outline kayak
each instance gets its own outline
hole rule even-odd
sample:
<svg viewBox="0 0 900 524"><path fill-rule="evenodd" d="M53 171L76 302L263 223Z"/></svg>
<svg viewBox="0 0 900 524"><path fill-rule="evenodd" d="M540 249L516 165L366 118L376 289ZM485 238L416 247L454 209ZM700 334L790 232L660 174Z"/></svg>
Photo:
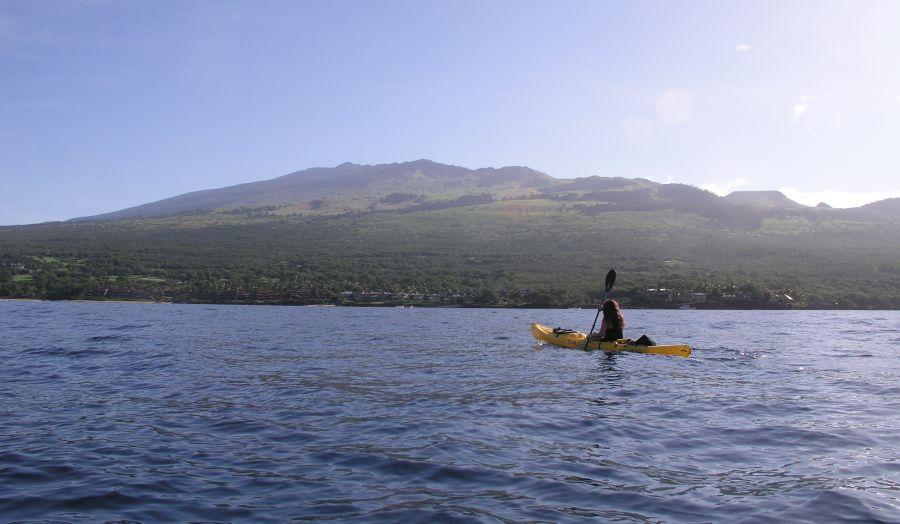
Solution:
<svg viewBox="0 0 900 524"><path fill-rule="evenodd" d="M591 341L586 349L609 351L620 351L689 357L693 349L687 345L657 345L649 346L632 344L630 340L623 339L615 342L607 342ZM534 337L543 342L557 346L568 348L584 348L586 334L581 332L568 330L556 329L537 323L531 323L531 330Z"/></svg>

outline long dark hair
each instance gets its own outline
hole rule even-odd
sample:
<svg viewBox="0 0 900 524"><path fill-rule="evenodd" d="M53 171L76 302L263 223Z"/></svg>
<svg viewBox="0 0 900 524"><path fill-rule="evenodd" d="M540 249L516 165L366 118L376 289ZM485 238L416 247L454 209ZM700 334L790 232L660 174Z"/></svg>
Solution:
<svg viewBox="0 0 900 524"><path fill-rule="evenodd" d="M610 299L605 301L602 305L603 316L606 321L608 326L617 327L621 329L625 329L625 322L621 312L619 304L614 299Z"/></svg>

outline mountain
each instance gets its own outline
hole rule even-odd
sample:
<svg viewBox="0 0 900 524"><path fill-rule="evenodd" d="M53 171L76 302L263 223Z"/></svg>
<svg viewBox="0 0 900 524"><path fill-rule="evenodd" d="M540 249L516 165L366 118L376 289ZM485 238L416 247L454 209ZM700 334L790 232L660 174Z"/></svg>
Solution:
<svg viewBox="0 0 900 524"><path fill-rule="evenodd" d="M99 216L69 222L0 227L0 297L35 298L148 298L190 302L345 303L345 292L360 293L349 304L392 293L415 297L422 306L467 299L483 305L565 306L595 304L598 276L613 266L620 274L614 296L633 306L668 307L694 292L708 295L705 307L748 307L735 297L752 297L754 307L861 308L900 309L900 199L890 199L851 209L801 206L776 192L740 192L724 197L686 184L664 184L642 179L595 176L560 180L526 167L470 169L420 160L412 162L376 165L342 164L336 167L308 169L266 181L195 192ZM672 296L648 295L648 290L670 289Z"/></svg>
<svg viewBox="0 0 900 524"><path fill-rule="evenodd" d="M808 207L791 200L782 193L778 191L736 191L724 196L725 200L733 204L744 205L761 208L800 209Z"/></svg>
<svg viewBox="0 0 900 524"><path fill-rule="evenodd" d="M342 164L333 168L313 168L288 174L275 179L189 193L105 214L79 218L74 220L89 220L149 217L189 212L265 208L269 210L277 207L282 214L307 211L329 211L398 208L429 201L451 200L470 194L490 194L496 196L523 196L534 193L537 189L554 183L555 179L545 174L526 167L485 168L473 170L422 159L410 162L375 165Z"/></svg>
<svg viewBox="0 0 900 524"><path fill-rule="evenodd" d="M686 184L662 184L643 179L592 176L573 179L558 179L527 167L510 167L472 169L421 159L409 162L373 165L346 163L330 168L318 167L292 173L274 179L194 192L104 214L74 219L80 221L159 217L186 213L284 216L299 215L338 215L352 212L437 210L515 199L545 199L569 204L591 216L610 211L654 211L668 209L698 215L724 226L751 229L759 227L764 219L786 213L808 218L838 217L849 220L900 221L900 206L890 200L848 210L835 210L820 206L814 208L797 203L777 191L737 191L723 197Z"/></svg>
<svg viewBox="0 0 900 524"><path fill-rule="evenodd" d="M876 215L885 219L891 219L896 220L900 215L900 198L890 198L861 206L858 210L871 214Z"/></svg>

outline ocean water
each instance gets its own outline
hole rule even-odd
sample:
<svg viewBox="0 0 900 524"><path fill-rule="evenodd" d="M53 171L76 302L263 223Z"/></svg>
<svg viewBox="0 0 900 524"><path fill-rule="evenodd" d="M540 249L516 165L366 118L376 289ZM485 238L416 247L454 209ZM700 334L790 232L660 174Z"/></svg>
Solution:
<svg viewBox="0 0 900 524"><path fill-rule="evenodd" d="M695 347L691 358L578 351L539 345L529 334L530 321L587 330L595 314L588 310L530 310L225 306L0 301L0 522L277 522L310 521L369 522L843 522L900 522L900 312L625 311L628 337L646 333L659 342L684 342Z"/></svg>

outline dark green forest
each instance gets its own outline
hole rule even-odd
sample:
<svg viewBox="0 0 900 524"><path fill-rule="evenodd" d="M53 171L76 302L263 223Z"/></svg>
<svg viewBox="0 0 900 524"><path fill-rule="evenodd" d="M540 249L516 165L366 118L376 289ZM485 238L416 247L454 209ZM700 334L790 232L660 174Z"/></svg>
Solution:
<svg viewBox="0 0 900 524"><path fill-rule="evenodd" d="M485 196L449 205L418 205L402 210L359 210L334 214L278 214L274 208L187 213L160 217L41 224L0 228L0 297L54 299L131 299L194 302L460 305L479 306L556 307L592 305L601 294L605 272L614 267L620 275L612 295L633 307L675 307L692 301L694 307L753 308L900 308L900 225L889 221L866 220L836 213L826 216L809 209L794 213L742 209L742 215L718 206L647 207L646 203L611 202L601 194L575 198L562 194L546 194L507 200ZM640 193L628 193L630 199L644 198Z"/></svg>

